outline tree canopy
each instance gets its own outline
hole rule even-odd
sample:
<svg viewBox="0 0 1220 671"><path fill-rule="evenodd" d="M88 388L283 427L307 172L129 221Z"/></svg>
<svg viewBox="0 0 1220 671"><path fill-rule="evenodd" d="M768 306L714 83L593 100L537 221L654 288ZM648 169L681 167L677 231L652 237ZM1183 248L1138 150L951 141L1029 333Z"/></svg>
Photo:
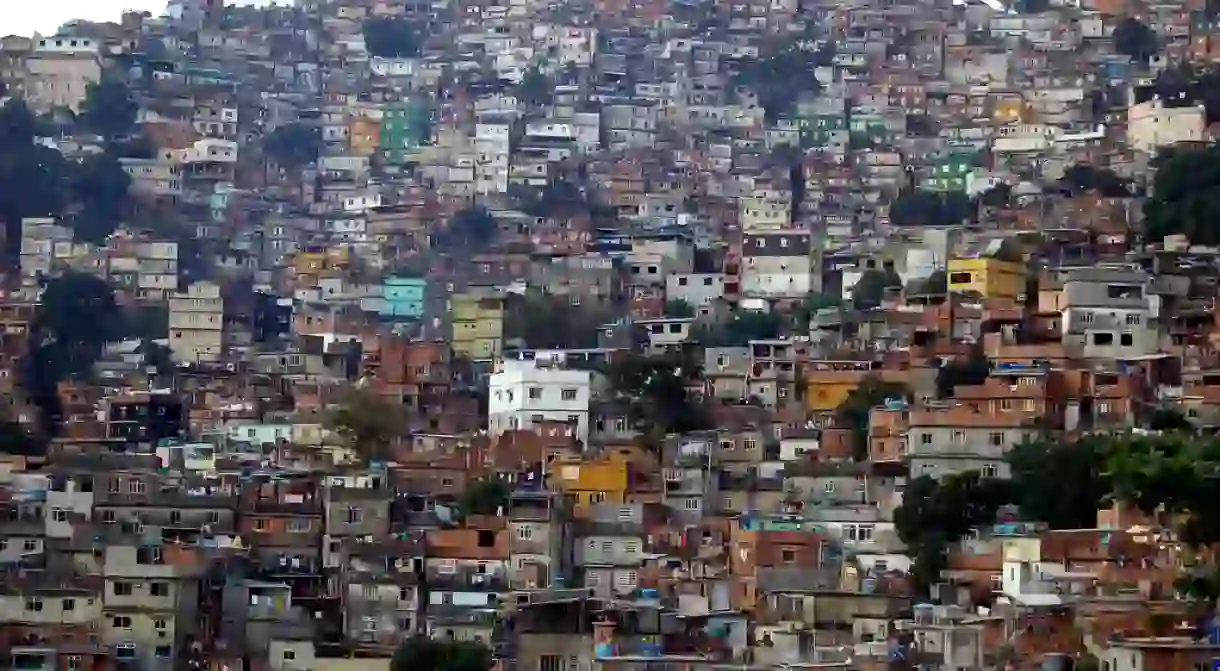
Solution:
<svg viewBox="0 0 1220 671"><path fill-rule="evenodd" d="M1136 61L1146 63L1159 49L1156 33L1148 25L1133 17L1128 16L1120 20L1113 32L1113 37L1115 48L1118 52L1126 55Z"/></svg>
<svg viewBox="0 0 1220 671"><path fill-rule="evenodd" d="M499 236L499 224L494 215L484 207L475 205L462 210L453 215L443 228L434 232L432 236L432 247L442 251L450 252L482 250L492 245Z"/></svg>
<svg viewBox="0 0 1220 671"><path fill-rule="evenodd" d="M1058 186L1068 195L1072 196L1091 191L1095 191L1102 196L1109 198L1117 198L1130 197L1132 193L1130 181L1121 178L1108 168L1103 168L1087 164L1075 164L1067 169L1059 181Z"/></svg>
<svg viewBox="0 0 1220 671"><path fill-rule="evenodd" d="M1185 430L1146 434L1092 435L1073 441L1038 440L1015 445L1007 455L1012 479L1002 482L979 477L975 472L956 474L937 481L925 476L911 481L903 495L902 505L895 513L895 527L916 562L916 571L928 570L920 579L925 583L936 576L930 570L943 559L948 546L972 527L994 521L996 511L1008 504L1025 520L1046 522L1051 529L1075 529L1096 527L1098 509L1112 501L1133 506L1175 530L1182 541L1197 548L1220 542L1220 513L1213 504L1220 495L1220 439L1199 437ZM1195 590L1220 592L1220 582L1211 582L1209 576L1186 575L1183 582Z"/></svg>
<svg viewBox="0 0 1220 671"><path fill-rule="evenodd" d="M574 306L568 296L532 293L510 296L504 327L505 339L520 339L529 348L592 348L598 346L600 329L606 324L615 321L618 316L613 305L608 303L584 302Z"/></svg>
<svg viewBox="0 0 1220 671"><path fill-rule="evenodd" d="M419 55L423 41L416 26L409 20L398 17L375 17L364 22L362 29L366 47L371 56L386 58L411 58Z"/></svg>
<svg viewBox="0 0 1220 671"><path fill-rule="evenodd" d="M705 347L744 347L752 340L765 340L779 337L782 321L778 313L753 310L736 310L728 322L721 325L699 327L693 338Z"/></svg>
<svg viewBox="0 0 1220 671"><path fill-rule="evenodd" d="M90 84L87 90L83 111L79 120L85 128L109 140L113 140L129 135L134 127L138 115L139 107L126 83L118 76L107 74L94 84Z"/></svg>
<svg viewBox="0 0 1220 671"><path fill-rule="evenodd" d="M123 220L127 206L131 179L114 156L107 152L87 157L74 167L68 183L76 206L72 221L74 236L79 241L103 245L108 237Z"/></svg>
<svg viewBox="0 0 1220 671"><path fill-rule="evenodd" d="M35 143L38 121L22 101L11 99L0 106L0 217L6 228L5 263L15 267L20 253L21 227L23 218L53 216L61 212L64 202L64 185L69 169L68 163L59 151Z"/></svg>
<svg viewBox="0 0 1220 671"><path fill-rule="evenodd" d="M1192 243L1202 245L1220 245L1220 227L1215 226L1211 218L1220 206L1220 147L1210 145L1206 147L1177 147L1169 149L1158 157L1153 190L1144 203L1144 213L1147 238L1152 242L1160 242L1166 235L1181 234L1187 236Z"/></svg>
<svg viewBox="0 0 1220 671"><path fill-rule="evenodd" d="M892 225L902 226L960 225L963 221L973 218L974 208L969 198L963 193L953 191L941 192L917 189L903 192L890 205L889 217Z"/></svg>
<svg viewBox="0 0 1220 671"><path fill-rule="evenodd" d="M870 269L864 272L852 289L852 302L857 309L870 309L878 307L882 302L888 289L902 289L902 279L892 267L884 270Z"/></svg>
<svg viewBox="0 0 1220 671"><path fill-rule="evenodd" d="M124 337L128 328L125 314L117 304L112 287L105 281L92 275L72 272L51 279L44 288L29 341L37 344L23 360L22 388L28 398L39 409L43 432L53 436L59 428L60 416L58 385L64 379L88 375L107 343Z"/></svg>
<svg viewBox="0 0 1220 671"><path fill-rule="evenodd" d="M803 49L796 45L790 45L771 55L756 59L747 59L742 63L733 83L754 93L765 112L767 119L773 120L790 115L802 96L821 93L822 85L813 73L817 67L828 65L833 57L833 47L829 45L820 50Z"/></svg>
<svg viewBox="0 0 1220 671"><path fill-rule="evenodd" d="M299 122L294 122L277 127L264 137L262 143L263 150L267 155L285 168L298 169L317 161L322 145L321 133L319 127Z"/></svg>
<svg viewBox="0 0 1220 671"><path fill-rule="evenodd" d="M852 430L853 454L856 461L865 461L868 457L868 432L871 412L873 408L883 405L887 400L911 400L911 390L904 384L889 382L875 376L868 376L847 397L836 410L836 421Z"/></svg>
<svg viewBox="0 0 1220 671"><path fill-rule="evenodd" d="M405 431L406 425L403 407L367 388L353 387L345 396L327 415L325 422L326 427L335 432L360 459L366 462L389 460L392 456L392 448Z"/></svg>
<svg viewBox="0 0 1220 671"><path fill-rule="evenodd" d="M674 352L664 356L631 355L607 366L604 370L613 389L630 404L631 415L637 427L655 434L682 433L707 428L707 419L697 399L690 394L687 387L689 381L699 379L701 366L683 353Z"/></svg>
<svg viewBox="0 0 1220 671"><path fill-rule="evenodd" d="M532 107L540 107L550 104L553 99L554 87L549 78L542 72L541 68L536 65L526 70L516 88L516 96L521 100Z"/></svg>
<svg viewBox="0 0 1220 671"><path fill-rule="evenodd" d="M911 573L918 593L926 594L928 587L939 580L941 571L946 567L949 545L959 540L972 529L995 520L997 511L1008 502L1011 484L998 480L983 478L975 471L952 475L940 481L924 474L910 481L902 495L902 504L894 513L895 530L906 545L913 560Z"/></svg>
<svg viewBox="0 0 1220 671"><path fill-rule="evenodd" d="M393 655L390 665L390 671L490 671L494 663L492 651L480 643L468 641L451 641L437 640L422 636L408 639L402 642Z"/></svg>
<svg viewBox="0 0 1220 671"><path fill-rule="evenodd" d="M506 506L511 490L508 484L496 476L472 481L463 493L457 505L463 514L491 515L502 514L502 508Z"/></svg>

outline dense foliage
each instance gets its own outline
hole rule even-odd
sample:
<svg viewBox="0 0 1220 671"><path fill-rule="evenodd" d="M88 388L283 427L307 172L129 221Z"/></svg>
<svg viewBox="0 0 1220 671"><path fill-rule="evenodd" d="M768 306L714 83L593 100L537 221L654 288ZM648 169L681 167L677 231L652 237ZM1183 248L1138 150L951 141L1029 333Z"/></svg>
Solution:
<svg viewBox="0 0 1220 671"><path fill-rule="evenodd" d="M916 582L925 587L935 581L950 545L960 539L970 528L994 522L997 510L1011 505L1023 520L1046 522L1052 529L1095 528L1098 509L1112 502L1131 505L1176 530L1183 541L1197 547L1220 542L1220 512L1213 503L1220 497L1220 438L1203 439L1183 430L1156 434L1094 435L1075 441L1059 442L1044 440L1017 445L1008 455L1012 479L1004 481L982 478L972 471L936 480L924 476L911 481L895 516L896 529L915 561Z"/></svg>
<svg viewBox="0 0 1220 671"><path fill-rule="evenodd" d="M490 671L493 665L492 651L481 643L466 641L445 641L421 636L411 638L402 642L391 659L390 671Z"/></svg>
<svg viewBox="0 0 1220 671"><path fill-rule="evenodd" d="M276 128L262 140L263 151L278 164L289 169L298 169L317 161L322 146L321 133L318 127L298 122L283 125Z"/></svg>
<svg viewBox="0 0 1220 671"><path fill-rule="evenodd" d="M397 17L376 17L366 21L362 28L366 48L371 56L386 58L411 58L419 55L423 41L416 26L408 20Z"/></svg>
<svg viewBox="0 0 1220 671"><path fill-rule="evenodd" d="M1181 234L1187 236L1192 243L1202 245L1220 245L1220 227L1216 226L1211 217L1220 207L1220 147L1210 145L1202 148L1190 147L1171 148L1159 157L1152 192L1144 204L1145 225L1149 242L1160 242L1166 235Z"/></svg>
<svg viewBox="0 0 1220 671"><path fill-rule="evenodd" d="M871 410L882 405L889 400L911 401L911 391L906 385L885 381L877 377L870 376L864 379L858 387L852 391L836 411L836 419L839 424L850 429L852 433L853 455L857 461L868 460L868 433Z"/></svg>

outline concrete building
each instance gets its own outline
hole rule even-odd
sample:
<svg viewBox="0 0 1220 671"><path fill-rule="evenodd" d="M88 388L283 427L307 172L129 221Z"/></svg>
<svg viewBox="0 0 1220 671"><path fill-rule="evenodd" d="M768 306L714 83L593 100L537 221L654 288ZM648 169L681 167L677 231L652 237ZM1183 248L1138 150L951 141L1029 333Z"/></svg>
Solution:
<svg viewBox="0 0 1220 671"><path fill-rule="evenodd" d="M65 107L76 113L80 112L90 85L98 82L102 75L101 44L90 38L62 36L41 38L26 59L27 78L25 95L28 105L35 111L41 113L49 112L58 107Z"/></svg>
<svg viewBox="0 0 1220 671"><path fill-rule="evenodd" d="M1131 147L1146 153L1153 153L1160 147L1186 142L1200 142L1204 140L1204 134L1207 126L1205 111L1202 105L1181 107L1166 107L1158 98L1132 106L1128 109L1128 142Z"/></svg>
<svg viewBox="0 0 1220 671"><path fill-rule="evenodd" d="M175 294L169 299L169 344L174 360L181 363L219 362L224 351L224 301L218 285L208 282L198 282L189 286L186 291Z"/></svg>
<svg viewBox="0 0 1220 671"><path fill-rule="evenodd" d="M507 431L531 429L543 422L566 422L572 425L576 438L587 445L589 429L589 410L591 375L589 371L567 370L555 367L546 362L505 360L501 362L499 371L491 375L489 383L489 432L495 437Z"/></svg>

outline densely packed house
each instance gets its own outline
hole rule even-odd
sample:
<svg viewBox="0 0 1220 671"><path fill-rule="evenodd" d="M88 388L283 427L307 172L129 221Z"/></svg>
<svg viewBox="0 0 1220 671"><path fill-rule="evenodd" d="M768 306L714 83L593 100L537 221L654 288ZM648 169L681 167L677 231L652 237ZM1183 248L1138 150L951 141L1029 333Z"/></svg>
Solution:
<svg viewBox="0 0 1220 671"><path fill-rule="evenodd" d="M0 36L0 667L29 671L714 671L734 669L1198 671L1219 665L1219 466L1220 354L1216 346L1220 237L1210 218L1220 202L1217 8L1203 1L1023 0L684 3L608 0L298 0L290 6L247 7L216 0L172 0L162 16L127 11L111 23L73 22L48 35Z"/></svg>

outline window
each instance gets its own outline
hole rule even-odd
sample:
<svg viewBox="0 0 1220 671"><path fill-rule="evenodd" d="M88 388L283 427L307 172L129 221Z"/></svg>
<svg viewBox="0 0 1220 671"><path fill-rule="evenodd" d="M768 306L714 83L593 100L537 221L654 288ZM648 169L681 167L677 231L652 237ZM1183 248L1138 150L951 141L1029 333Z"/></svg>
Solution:
<svg viewBox="0 0 1220 671"><path fill-rule="evenodd" d="M1138 314L1127 314L1125 318L1126 325L1139 325L1141 322L1141 316Z"/></svg>
<svg viewBox="0 0 1220 671"><path fill-rule="evenodd" d="M525 525L517 527L517 538L521 540L532 540L532 527Z"/></svg>
<svg viewBox="0 0 1220 671"><path fill-rule="evenodd" d="M115 596L130 596L133 592L133 587L132 583L119 581L113 582L113 592Z"/></svg>
<svg viewBox="0 0 1220 671"><path fill-rule="evenodd" d="M1085 312L1080 315L1082 323L1087 324L1092 323L1094 319L1094 314L1090 312Z"/></svg>
<svg viewBox="0 0 1220 671"><path fill-rule="evenodd" d="M590 494L589 501L592 504L599 504L605 502L606 498L605 492L594 492Z"/></svg>
<svg viewBox="0 0 1220 671"><path fill-rule="evenodd" d="M528 390L528 398L531 400L541 400L542 396L542 387L530 387Z"/></svg>
<svg viewBox="0 0 1220 671"><path fill-rule="evenodd" d="M32 552L37 551L38 547L38 542L34 539L25 539L23 543L23 552Z"/></svg>
<svg viewBox="0 0 1220 671"><path fill-rule="evenodd" d="M155 653L156 657L166 659L170 658L172 655L172 646L157 646L155 649Z"/></svg>
<svg viewBox="0 0 1220 671"><path fill-rule="evenodd" d="M291 661L295 660L295 652L291 650L283 650L283 660L287 661Z"/></svg>
<svg viewBox="0 0 1220 671"><path fill-rule="evenodd" d="M1003 432L991 432L989 435L989 443L993 446L1001 446L1003 443Z"/></svg>
<svg viewBox="0 0 1220 671"><path fill-rule="evenodd" d="M68 510L61 508L52 508L52 517L53 521L58 522L67 522Z"/></svg>
<svg viewBox="0 0 1220 671"><path fill-rule="evenodd" d="M949 280L950 284L968 284L972 281L970 272L956 272L950 274Z"/></svg>
<svg viewBox="0 0 1220 671"><path fill-rule="evenodd" d="M700 503L699 499L693 498L684 499L683 504L684 509L689 510L700 510Z"/></svg>
<svg viewBox="0 0 1220 671"><path fill-rule="evenodd" d="M32 612L42 612L43 608L43 602L39 599L27 599L25 603L25 610Z"/></svg>
<svg viewBox="0 0 1220 671"><path fill-rule="evenodd" d="M115 616L112 620L112 625L116 628L127 629L131 627L132 621L129 616Z"/></svg>
<svg viewBox="0 0 1220 671"><path fill-rule="evenodd" d="M346 513L346 523L353 524L361 522L363 519L362 511L359 507L349 506Z"/></svg>
<svg viewBox="0 0 1220 671"><path fill-rule="evenodd" d="M932 445L932 435L929 433L922 433L920 437L920 441L921 445Z"/></svg>
<svg viewBox="0 0 1220 671"><path fill-rule="evenodd" d="M836 483L833 481L827 481L824 485L824 492L829 494L836 492Z"/></svg>
<svg viewBox="0 0 1220 671"><path fill-rule="evenodd" d="M577 390L573 388L566 388L561 390L561 399L564 401L575 401L577 397Z"/></svg>
<svg viewBox="0 0 1220 671"><path fill-rule="evenodd" d="M539 656L538 671L563 671L562 666L562 659L561 655L553 654L544 654Z"/></svg>
<svg viewBox="0 0 1220 671"><path fill-rule="evenodd" d="M790 564L795 563L796 559L796 554L795 550L791 549L781 549L781 561L786 564Z"/></svg>
<svg viewBox="0 0 1220 671"><path fill-rule="evenodd" d="M150 585L150 595L156 597L169 597L169 587L168 583L162 582L152 582Z"/></svg>
<svg viewBox="0 0 1220 671"><path fill-rule="evenodd" d="M1129 333L1121 333L1120 336L1120 346L1128 347L1133 346L1133 334Z"/></svg>
<svg viewBox="0 0 1220 671"><path fill-rule="evenodd" d="M129 493L134 494L141 494L145 492L145 488L143 481L139 480L130 480L128 484Z"/></svg>
<svg viewBox="0 0 1220 671"><path fill-rule="evenodd" d="M748 451L757 449L757 442L753 439L744 439L744 449Z"/></svg>
<svg viewBox="0 0 1220 671"><path fill-rule="evenodd" d="M167 621L163 618L155 618L154 621L154 628L158 630L163 630L167 629Z"/></svg>
<svg viewBox="0 0 1220 671"><path fill-rule="evenodd" d="M953 431L952 434L952 442L959 444L965 444L965 436L964 432L960 431Z"/></svg>
<svg viewBox="0 0 1220 671"><path fill-rule="evenodd" d="M1107 346L1113 344L1113 333L1095 333L1093 337L1093 344L1099 346Z"/></svg>
<svg viewBox="0 0 1220 671"><path fill-rule="evenodd" d="M309 519L297 518L287 520L286 527L287 532L292 533L302 533L310 531L311 526L311 522Z"/></svg>
<svg viewBox="0 0 1220 671"><path fill-rule="evenodd" d="M164 564L162 547L141 547L137 549L137 563L144 565L157 565Z"/></svg>
<svg viewBox="0 0 1220 671"><path fill-rule="evenodd" d="M998 474L997 467L993 464L985 464L982 468L982 473L983 477L990 478L996 478Z"/></svg>

